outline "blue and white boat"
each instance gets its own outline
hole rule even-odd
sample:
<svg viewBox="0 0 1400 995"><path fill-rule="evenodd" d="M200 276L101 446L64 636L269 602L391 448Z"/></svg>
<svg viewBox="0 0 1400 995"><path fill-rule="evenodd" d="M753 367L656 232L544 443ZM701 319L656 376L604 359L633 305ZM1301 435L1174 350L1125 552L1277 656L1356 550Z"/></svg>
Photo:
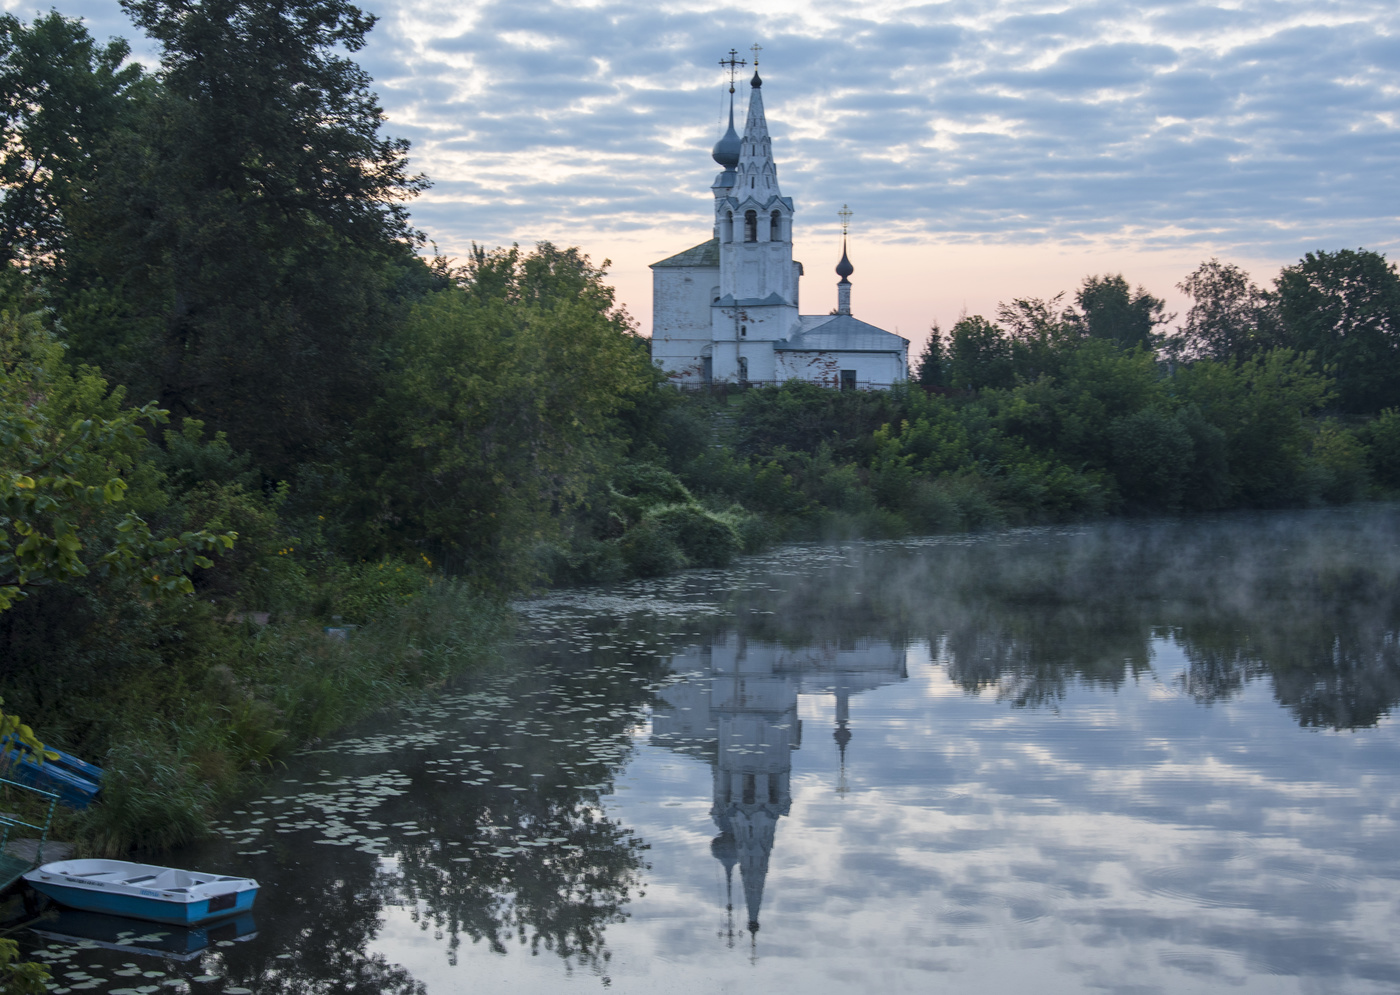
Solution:
<svg viewBox="0 0 1400 995"><path fill-rule="evenodd" d="M256 880L116 860L80 859L48 863L23 875L28 884L36 891L67 907L181 926L193 926L251 910L259 886Z"/></svg>

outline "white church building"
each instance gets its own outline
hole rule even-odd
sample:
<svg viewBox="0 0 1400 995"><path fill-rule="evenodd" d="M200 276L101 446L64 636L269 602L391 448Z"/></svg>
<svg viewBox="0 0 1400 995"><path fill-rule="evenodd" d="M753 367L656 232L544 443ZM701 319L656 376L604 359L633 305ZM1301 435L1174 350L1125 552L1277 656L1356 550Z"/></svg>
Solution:
<svg viewBox="0 0 1400 995"><path fill-rule="evenodd" d="M762 99L762 79L754 71L743 138L734 131L733 84L728 129L713 149L713 158L723 168L714 181L714 226L712 239L653 264L652 359L679 386L724 382L771 383L796 379L841 389L883 389L908 378L908 340L852 316L849 277L854 271L843 246L834 312L814 315L799 314L799 283L804 267L793 259L793 200L780 191Z"/></svg>

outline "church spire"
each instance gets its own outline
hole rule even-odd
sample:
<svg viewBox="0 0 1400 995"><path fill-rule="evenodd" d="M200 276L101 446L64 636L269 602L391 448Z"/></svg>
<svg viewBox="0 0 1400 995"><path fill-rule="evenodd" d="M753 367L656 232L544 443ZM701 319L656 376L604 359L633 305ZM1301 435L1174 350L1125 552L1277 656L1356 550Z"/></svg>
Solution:
<svg viewBox="0 0 1400 995"><path fill-rule="evenodd" d="M762 96L762 81L757 70L757 46L755 45L755 72L750 82L751 90L738 170L740 182L735 192L736 196L743 197L747 193L764 202L780 194Z"/></svg>
<svg viewBox="0 0 1400 995"><path fill-rule="evenodd" d="M855 270L849 260L847 252L847 236L849 220L853 213L844 203L842 208L838 213L842 223L843 250L841 259L834 270L841 278L838 284L838 301L837 314L847 315L851 314L850 299L851 284L848 278Z"/></svg>

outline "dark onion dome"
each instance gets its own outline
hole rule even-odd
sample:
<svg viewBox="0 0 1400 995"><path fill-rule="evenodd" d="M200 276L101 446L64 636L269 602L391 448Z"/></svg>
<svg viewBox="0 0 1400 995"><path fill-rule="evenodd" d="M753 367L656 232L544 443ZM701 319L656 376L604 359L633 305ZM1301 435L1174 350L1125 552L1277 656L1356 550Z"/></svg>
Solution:
<svg viewBox="0 0 1400 995"><path fill-rule="evenodd" d="M751 87L755 89L761 88L762 84L762 81L757 70L757 68L751 80Z"/></svg>
<svg viewBox="0 0 1400 995"><path fill-rule="evenodd" d="M835 269L836 274L842 278L842 282L846 282L848 277L854 273L854 267L850 262L847 255L845 242L843 238L843 252L842 257Z"/></svg>
<svg viewBox="0 0 1400 995"><path fill-rule="evenodd" d="M731 106L728 130L715 145L712 152L712 158L727 171L732 170L739 164L741 153L742 143L734 128L733 117L733 110Z"/></svg>

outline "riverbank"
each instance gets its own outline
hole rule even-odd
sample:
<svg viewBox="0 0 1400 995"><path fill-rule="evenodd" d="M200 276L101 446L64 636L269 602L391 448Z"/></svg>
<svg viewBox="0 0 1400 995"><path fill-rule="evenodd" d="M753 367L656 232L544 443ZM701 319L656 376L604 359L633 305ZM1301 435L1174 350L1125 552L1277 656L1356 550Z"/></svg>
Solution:
<svg viewBox="0 0 1400 995"><path fill-rule="evenodd" d="M45 740L70 746L106 769L101 799L84 812L62 811L53 835L77 840L82 855L119 857L135 849L162 850L206 835L215 812L281 765L293 753L377 711L392 708L435 687L489 657L510 616L502 602L440 578L404 602L380 611L368 624L328 629L315 621L218 617L210 603L189 599L175 605L150 605L156 621L171 622L168 613L179 615L179 639L163 647L164 666L89 674L83 686L34 687L17 702Z"/></svg>

